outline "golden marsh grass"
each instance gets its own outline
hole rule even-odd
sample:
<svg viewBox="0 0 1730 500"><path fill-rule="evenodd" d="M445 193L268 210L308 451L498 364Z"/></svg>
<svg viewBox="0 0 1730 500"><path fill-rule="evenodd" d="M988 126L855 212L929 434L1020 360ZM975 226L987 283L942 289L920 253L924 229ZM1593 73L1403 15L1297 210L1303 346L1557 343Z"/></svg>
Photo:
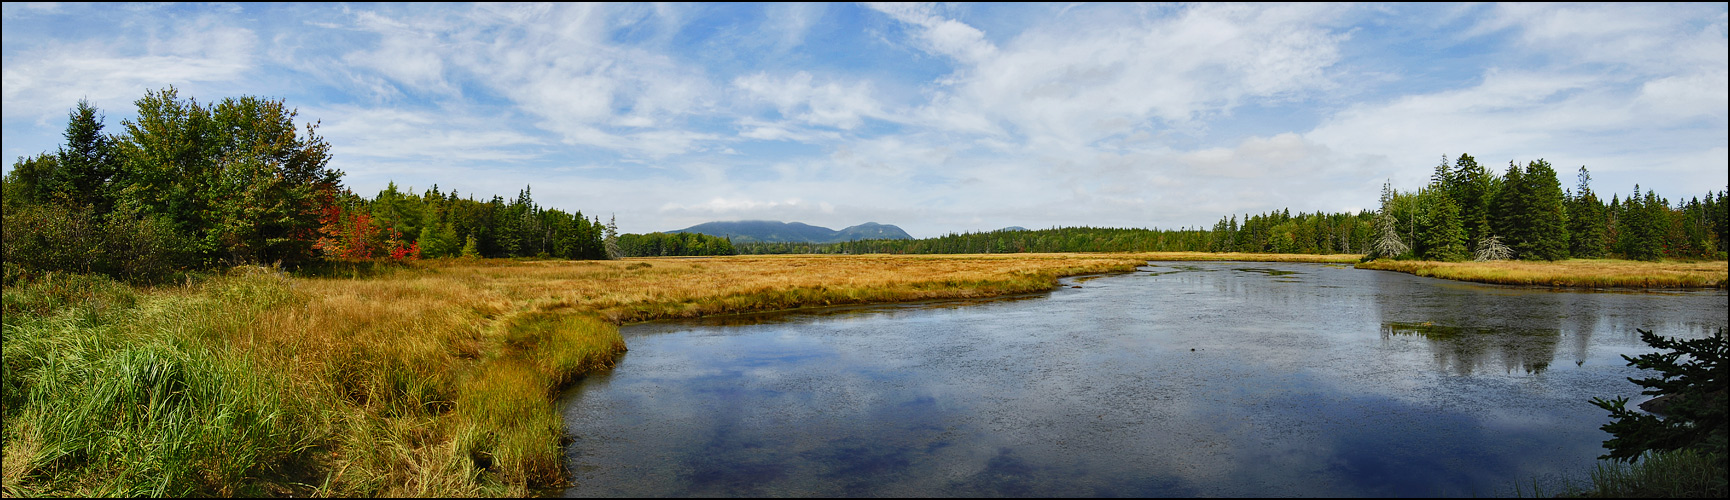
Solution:
<svg viewBox="0 0 1730 500"><path fill-rule="evenodd" d="M1724 288L1730 275L1730 269L1725 261L1683 262L1652 262L1606 259L1574 259L1550 262L1546 261L1437 262L1433 261L1398 261L1385 259L1357 264L1357 268L1396 271L1436 278L1486 283L1533 286L1598 288Z"/></svg>

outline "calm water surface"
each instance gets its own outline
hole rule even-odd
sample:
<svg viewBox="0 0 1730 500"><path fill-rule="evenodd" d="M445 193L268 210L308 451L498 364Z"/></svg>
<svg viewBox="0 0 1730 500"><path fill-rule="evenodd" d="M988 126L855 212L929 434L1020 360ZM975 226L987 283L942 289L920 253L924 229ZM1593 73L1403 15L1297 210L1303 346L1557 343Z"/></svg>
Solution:
<svg viewBox="0 0 1730 500"><path fill-rule="evenodd" d="M1641 396L1627 376L1644 376L1618 357L1647 352L1634 328L1697 339L1726 324L1730 300L1724 291L1644 293L1551 291L1473 284L1317 264L1155 262L1131 274L1072 280L1053 293L1004 300L823 310L814 312L635 325L622 329L631 350L611 373L588 377L564 396L568 461L576 482L566 496L1504 496L1515 486L1583 479L1601 449L1606 413L1586 402L1593 396Z"/></svg>

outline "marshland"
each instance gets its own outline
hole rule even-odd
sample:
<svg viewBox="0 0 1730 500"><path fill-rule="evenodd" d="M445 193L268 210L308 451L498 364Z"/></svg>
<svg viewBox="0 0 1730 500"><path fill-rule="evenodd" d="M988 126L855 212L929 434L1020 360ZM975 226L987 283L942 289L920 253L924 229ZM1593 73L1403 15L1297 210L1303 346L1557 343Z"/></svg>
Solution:
<svg viewBox="0 0 1730 500"><path fill-rule="evenodd" d="M8 2L1 8L5 171L0 179L0 497L1067 496L1730 496L1726 327L1730 325L1729 5L1721 4L540 3L198 4Z"/></svg>
<svg viewBox="0 0 1730 500"><path fill-rule="evenodd" d="M632 490L640 481L598 480L636 469L583 466L584 461L644 457L649 449L614 445L615 456L596 458L596 437L631 442L632 431L662 430L644 413L610 415L581 405L620 396L587 389L591 384L629 388L639 376L632 363L662 364L664 338L716 335L761 338L751 328L772 328L774 336L806 337L784 319L708 335L680 330L679 323L624 327L681 331L678 334L621 336L621 326L656 320L735 318L730 324L755 324L747 314L889 303L929 304L938 324L917 317L928 305L860 316L909 333L874 333L890 368L862 362L861 368L899 382L925 376L891 368L912 361L946 376L1001 378L1047 403L1109 405L1116 423L1149 433L1166 405L1236 401L1210 391L1275 374L1234 367L1287 349L1247 352L1229 345L1267 345L1266 335L1288 329L1323 334L1320 339L1285 339L1298 345L1347 341L1353 350L1280 353L1285 369L1305 374L1308 359L1350 361L1352 356L1396 357L1387 368L1435 383L1437 376L1525 385L1584 369L1620 373L1610 355L1631 352L1624 329L1657 321L1690 333L1723 318L1723 291L1606 294L1528 290L1446 282L1348 267L1356 256L1145 254L738 256L613 261L428 259L407 265L354 266L310 277L256 266L137 288L94 275L50 274L5 290L6 480L9 495L249 495L522 496L562 485L582 494L767 494L805 489ZM1209 361L1172 388L1134 365L1177 376L1155 353L1196 347ZM1472 314L1495 308L1502 297L1537 300L1546 310L1534 324L1498 331L1528 320ZM1396 326L1427 321L1484 329L1466 339L1415 340ZM1600 372L1589 387L1604 394L1545 388L1552 406L1594 395L1632 393ZM754 432L862 432L856 421L781 421L790 428ZM1496 493L1484 479L1467 489L1317 490L1332 493ZM959 494L1045 494L1066 483L1005 490L987 483L949 491ZM997 354L944 362L934 352L959 348L953 341ZM1306 317L1333 318L1335 308L1356 322L1272 327ZM1020 371L1046 358L1072 358L1057 373ZM1079 489L1102 494L1254 490ZM1077 423L1051 407L1039 419L1062 428ZM749 358L753 350L720 349L734 364L766 362ZM1101 381L1065 402L1073 377ZM1594 430L1574 429L1572 464ZM1096 358L1125 373L1079 373ZM1008 392L975 386L962 404ZM1013 301L950 305L956 299L1023 298ZM1154 449L1188 449L1201 442L1165 442ZM811 361L790 361L774 370L810 369ZM852 401L849 412L891 411ZM1240 416L1276 426L1271 413ZM962 327L969 334L949 339L939 333ZM1196 304L1170 301L1202 292ZM1063 304L1058 311L1037 312L1040 304ZM1007 416L1016 408L980 407ZM1183 286L1184 290L1138 289L1147 286ZM891 490L819 490L838 494ZM1355 295L1331 301L1344 286Z"/></svg>

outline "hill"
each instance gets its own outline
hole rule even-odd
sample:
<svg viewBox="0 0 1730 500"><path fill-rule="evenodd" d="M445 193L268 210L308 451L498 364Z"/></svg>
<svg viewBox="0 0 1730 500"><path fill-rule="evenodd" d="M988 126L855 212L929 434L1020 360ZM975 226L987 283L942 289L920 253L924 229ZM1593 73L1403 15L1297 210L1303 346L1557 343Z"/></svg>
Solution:
<svg viewBox="0 0 1730 500"><path fill-rule="evenodd" d="M896 226L869 222L837 230L795 222L765 221L746 221L709 222L670 232L671 233L697 233L729 238L736 243L764 242L771 243L789 242L804 243L830 243L874 239L913 239L906 232Z"/></svg>

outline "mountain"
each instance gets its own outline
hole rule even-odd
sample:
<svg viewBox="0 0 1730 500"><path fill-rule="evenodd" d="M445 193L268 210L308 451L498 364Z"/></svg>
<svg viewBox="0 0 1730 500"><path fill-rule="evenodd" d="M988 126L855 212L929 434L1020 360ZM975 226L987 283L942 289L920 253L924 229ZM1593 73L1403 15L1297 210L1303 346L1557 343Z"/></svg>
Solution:
<svg viewBox="0 0 1730 500"><path fill-rule="evenodd" d="M829 243L870 239L913 239L897 226L869 222L835 231L825 227L813 226L797 222L786 223L777 221L749 221L708 222L668 233L698 233L729 238L735 243L762 242L787 242Z"/></svg>

